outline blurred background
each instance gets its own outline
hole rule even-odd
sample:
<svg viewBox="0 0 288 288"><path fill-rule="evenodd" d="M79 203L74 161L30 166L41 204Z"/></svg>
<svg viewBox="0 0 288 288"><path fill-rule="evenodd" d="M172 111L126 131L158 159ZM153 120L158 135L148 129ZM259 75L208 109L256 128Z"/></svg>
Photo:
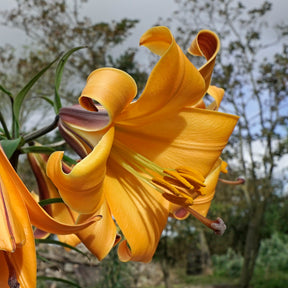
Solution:
<svg viewBox="0 0 288 288"><path fill-rule="evenodd" d="M39 71L60 54L76 46L88 46L74 53L67 63L61 86L61 96L67 104L76 103L87 77L94 69L105 66L117 67L129 73L137 83L140 95L149 74L158 59L145 48L139 47L138 43L142 34L154 25L164 25L169 27L181 48L186 51L199 30L209 29L217 33L221 40L222 46L216 62L212 83L226 90L221 111L239 115L240 120L222 157L229 165L228 174L222 175L223 179L232 180L243 177L246 184L235 186L220 182L208 216L214 218L221 216L229 227L222 237L215 235L191 217L183 221L170 220L162 236L158 249L152 262L148 264L134 263L119 263L115 249L101 264L92 256L87 257L74 251L67 252L61 247L38 245L39 265L39 287L118 287L172 288L199 287L283 288L288 287L288 187L287 183L288 171L288 40L288 2L284 0L267 1L257 0L246 1L226 0L148 0L144 1L114 0L99 1L91 0L2 0L0 15L0 83L2 88L0 92L1 108L9 105L2 89L16 93ZM26 129L47 124L54 116L51 106L42 99L53 96L55 72L52 68L32 90L21 115ZM30 189L37 190L24 161L20 173ZM204 60L187 55L196 66L200 67ZM53 280L53 276L73 282L69 284ZM58 135L52 135L48 141L53 142ZM8 118L11 112L8 108L4 113ZM81 245L80 250L90 255ZM49 281L42 276L51 276Z"/></svg>

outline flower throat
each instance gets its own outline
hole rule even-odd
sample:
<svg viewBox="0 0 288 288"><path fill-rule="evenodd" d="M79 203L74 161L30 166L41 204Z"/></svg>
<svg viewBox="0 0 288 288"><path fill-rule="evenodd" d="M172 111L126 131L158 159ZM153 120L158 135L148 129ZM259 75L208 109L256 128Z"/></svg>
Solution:
<svg viewBox="0 0 288 288"><path fill-rule="evenodd" d="M174 169L164 169L142 155L128 148L121 143L115 142L111 150L110 157L127 171L159 192L164 198L170 202L180 206L179 211L183 208L185 213L189 212L191 214L208 227L215 231L216 234L223 234L226 228L226 227L221 217L214 221L208 219L200 214L192 208L194 200L198 197L205 194L204 183L205 179L202 174L198 171L189 167L178 167Z"/></svg>

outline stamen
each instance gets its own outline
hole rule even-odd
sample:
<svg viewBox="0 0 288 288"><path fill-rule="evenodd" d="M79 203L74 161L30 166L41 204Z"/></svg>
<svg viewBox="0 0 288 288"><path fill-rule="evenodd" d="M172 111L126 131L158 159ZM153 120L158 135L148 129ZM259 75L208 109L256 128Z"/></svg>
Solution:
<svg viewBox="0 0 288 288"><path fill-rule="evenodd" d="M164 170L164 174L165 173L177 179L180 183L184 185L184 187L189 188L187 189L192 189L195 187L190 183L180 174L175 171L169 170Z"/></svg>
<svg viewBox="0 0 288 288"><path fill-rule="evenodd" d="M189 167L185 167L181 166L183 167L177 167L176 171L183 174L188 175L191 177L189 178L194 178L196 183L202 184L205 180L204 176L198 171Z"/></svg>
<svg viewBox="0 0 288 288"><path fill-rule="evenodd" d="M191 197L186 197L176 196L172 194L164 192L162 195L162 196L170 202L173 203L180 205L185 207L193 204L193 198Z"/></svg>
<svg viewBox="0 0 288 288"><path fill-rule="evenodd" d="M245 183L245 179L241 178L237 178L237 179L236 181L223 179L219 178L219 181L225 184L234 185L240 185Z"/></svg>
<svg viewBox="0 0 288 288"><path fill-rule="evenodd" d="M164 169L142 155L136 152L131 150L121 143L117 143L112 149L110 154L112 159L115 161L126 170L161 193L163 197L172 203L182 206L183 207L179 209L183 209L191 214L208 227L216 232L216 234L222 235L225 231L226 227L222 219L218 218L217 220L213 221L203 216L189 206L191 206L195 198L204 193L202 187L207 186L204 184L205 178L200 172L189 167L178 167L174 170L170 169Z"/></svg>
<svg viewBox="0 0 288 288"><path fill-rule="evenodd" d="M181 194L177 188L169 183L169 182L166 181L162 178L156 177L158 178L153 178L152 181L154 183L161 186L161 187L165 188L177 196L181 196Z"/></svg>
<svg viewBox="0 0 288 288"><path fill-rule="evenodd" d="M214 230L215 234L219 235L223 235L226 229L226 226L223 220L219 217L215 220L211 220L203 216L196 211L190 207L185 207L186 210L201 222L206 226L211 229Z"/></svg>

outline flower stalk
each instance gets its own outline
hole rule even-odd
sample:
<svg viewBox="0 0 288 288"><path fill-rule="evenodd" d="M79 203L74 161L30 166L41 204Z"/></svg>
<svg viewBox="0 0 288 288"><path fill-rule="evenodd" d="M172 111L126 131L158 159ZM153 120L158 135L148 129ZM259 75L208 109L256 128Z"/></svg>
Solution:
<svg viewBox="0 0 288 288"><path fill-rule="evenodd" d="M59 115L56 115L53 122L47 126L42 128L42 129L37 130L27 134L23 136L24 142L27 143L28 143L52 131L58 127Z"/></svg>

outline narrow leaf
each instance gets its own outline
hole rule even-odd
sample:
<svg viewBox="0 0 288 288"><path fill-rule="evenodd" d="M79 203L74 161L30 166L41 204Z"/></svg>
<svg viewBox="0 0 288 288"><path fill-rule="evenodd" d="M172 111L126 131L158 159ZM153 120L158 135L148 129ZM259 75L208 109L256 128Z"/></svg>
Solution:
<svg viewBox="0 0 288 288"><path fill-rule="evenodd" d="M37 279L40 280L55 281L65 283L70 285L74 287L81 288L81 286L80 286L76 283L65 279L54 277L38 276Z"/></svg>
<svg viewBox="0 0 288 288"><path fill-rule="evenodd" d="M0 110L0 123L2 124L4 135L9 139L11 139L11 137L8 129L4 118L2 113L1 112Z"/></svg>
<svg viewBox="0 0 288 288"><path fill-rule="evenodd" d="M15 119L14 135L19 135L19 116L21 107L24 100L30 90L33 86L46 71L58 60L60 56L58 56L55 60L50 63L28 82L16 96L14 100L13 107L13 112Z"/></svg>
<svg viewBox="0 0 288 288"><path fill-rule="evenodd" d="M46 146L30 146L26 147L22 147L21 150L24 153L39 153L50 154L56 151L56 150L50 147ZM69 157L70 156L63 155L63 161L67 163L69 165L73 165L77 164L77 161Z"/></svg>
<svg viewBox="0 0 288 288"><path fill-rule="evenodd" d="M70 50L63 55L58 64L56 69L55 84L55 90L54 109L56 114L58 114L60 109L62 106L60 97L59 93L59 89L61 82L64 69L66 63L69 57L76 51L87 47L85 46L78 46L80 47L76 47Z"/></svg>
<svg viewBox="0 0 288 288"><path fill-rule="evenodd" d="M54 102L50 99L47 97L43 96L39 97L42 98L44 100L53 107L54 106Z"/></svg>
<svg viewBox="0 0 288 288"><path fill-rule="evenodd" d="M68 248L75 251L80 254L81 254L86 257L89 258L89 255L76 248L75 247L63 242L55 240L48 238L44 239L35 239L36 244L37 243L41 243L52 244L60 246L67 248Z"/></svg>

